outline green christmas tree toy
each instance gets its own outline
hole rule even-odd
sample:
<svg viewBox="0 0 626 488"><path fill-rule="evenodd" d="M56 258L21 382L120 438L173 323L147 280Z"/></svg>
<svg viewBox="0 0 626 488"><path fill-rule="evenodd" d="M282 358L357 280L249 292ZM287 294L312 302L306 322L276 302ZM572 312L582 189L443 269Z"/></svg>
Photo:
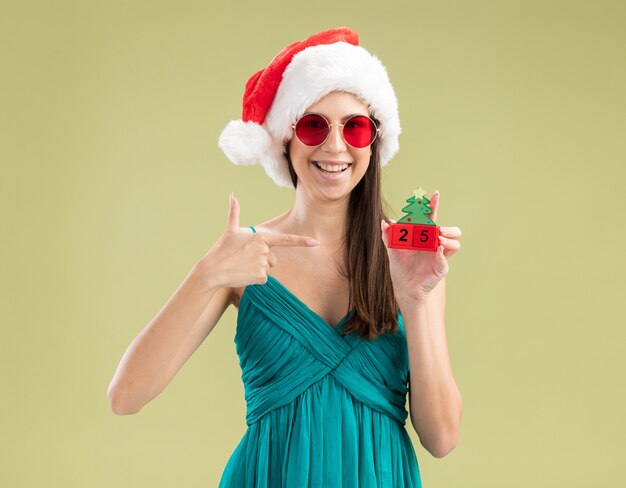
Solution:
<svg viewBox="0 0 626 488"><path fill-rule="evenodd" d="M417 190L413 190L413 196L405 201L409 204L401 210L407 214L396 222L390 224L388 243L388 247L402 249L419 250L436 252L439 246L439 227L427 216L433 213L432 209L427 205L431 202L425 195L426 192L420 186Z"/></svg>

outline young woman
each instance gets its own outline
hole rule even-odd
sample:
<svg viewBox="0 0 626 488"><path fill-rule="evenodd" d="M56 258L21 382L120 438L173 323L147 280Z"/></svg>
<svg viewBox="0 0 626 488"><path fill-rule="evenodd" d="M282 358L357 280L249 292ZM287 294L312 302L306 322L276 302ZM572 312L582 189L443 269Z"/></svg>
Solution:
<svg viewBox="0 0 626 488"><path fill-rule="evenodd" d="M357 33L345 27L317 33L280 51L267 67L254 74L245 85L242 120L230 122L220 136L219 145L234 164L260 164L277 185L296 189L293 208L259 225L240 227L240 205L231 193L229 219L224 233L195 266L163 309L127 349L109 390L110 402L116 413L135 413L161 392L210 332L231 303L239 309L235 339L245 388L247 429L224 469L219 487L421 487L421 478L415 453L406 429L406 398L409 393L410 418L423 446L435 457L445 456L457 443L462 407L461 396L452 374L445 336L445 279L449 257L460 248L458 227L442 227L438 252L387 249L389 223L382 208L381 169L397 151L400 128L396 98L383 64L358 44ZM439 197L437 191L430 200L435 220Z"/></svg>

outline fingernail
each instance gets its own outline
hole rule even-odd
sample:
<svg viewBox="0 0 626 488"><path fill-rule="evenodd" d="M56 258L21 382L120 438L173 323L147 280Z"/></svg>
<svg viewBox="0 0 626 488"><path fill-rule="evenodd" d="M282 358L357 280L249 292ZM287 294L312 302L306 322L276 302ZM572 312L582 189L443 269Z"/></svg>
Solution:
<svg viewBox="0 0 626 488"><path fill-rule="evenodd" d="M320 243L320 242L314 239L307 239L306 241L307 245L312 246L319 245Z"/></svg>
<svg viewBox="0 0 626 488"><path fill-rule="evenodd" d="M233 192L231 192L230 195L230 204L232 207L233 201Z"/></svg>

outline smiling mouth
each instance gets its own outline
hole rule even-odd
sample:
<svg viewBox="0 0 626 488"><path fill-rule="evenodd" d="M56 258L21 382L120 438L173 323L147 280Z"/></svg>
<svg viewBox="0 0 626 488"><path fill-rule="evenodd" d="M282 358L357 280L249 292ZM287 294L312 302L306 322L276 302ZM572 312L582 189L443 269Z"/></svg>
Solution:
<svg viewBox="0 0 626 488"><path fill-rule="evenodd" d="M334 164L330 164L318 163L317 161L313 161L313 164L321 171L330 174L334 174L343 172L347 170L350 164L346 163L340 165Z"/></svg>

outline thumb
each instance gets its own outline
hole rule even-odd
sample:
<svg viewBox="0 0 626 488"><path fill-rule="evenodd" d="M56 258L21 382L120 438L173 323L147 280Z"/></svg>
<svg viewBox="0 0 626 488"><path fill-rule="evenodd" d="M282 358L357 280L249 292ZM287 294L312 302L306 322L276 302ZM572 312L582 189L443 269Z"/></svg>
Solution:
<svg viewBox="0 0 626 488"><path fill-rule="evenodd" d="M234 196L233 192L231 192L230 197L230 209L227 222L227 230L230 231L235 232L239 230L239 225L240 209L239 204L237 200Z"/></svg>
<svg viewBox="0 0 626 488"><path fill-rule="evenodd" d="M436 222L437 218L440 200L440 194L438 190L436 190L431 197L431 204L429 205L432 211L431 215L428 217L434 222Z"/></svg>

